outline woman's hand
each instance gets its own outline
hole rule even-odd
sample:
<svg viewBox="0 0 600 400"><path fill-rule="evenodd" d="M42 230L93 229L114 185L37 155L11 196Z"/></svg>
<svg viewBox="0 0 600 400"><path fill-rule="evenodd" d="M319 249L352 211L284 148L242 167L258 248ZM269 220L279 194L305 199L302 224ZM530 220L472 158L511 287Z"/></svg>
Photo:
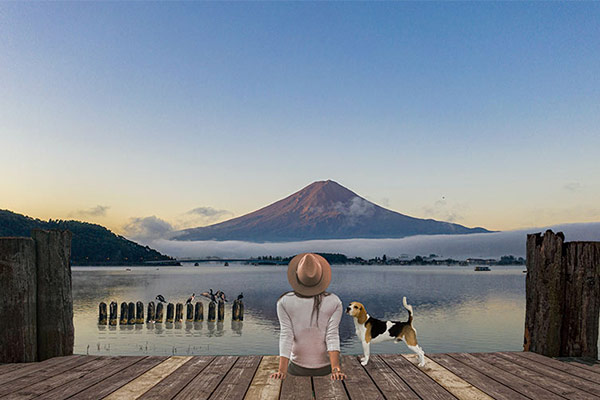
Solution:
<svg viewBox="0 0 600 400"><path fill-rule="evenodd" d="M280 379L282 380L286 378L287 374L286 372L277 371L277 372L271 374L270 377L270 378L275 379Z"/></svg>
<svg viewBox="0 0 600 400"><path fill-rule="evenodd" d="M339 367L337 367L332 369L331 378L333 380L342 380L346 379L346 375L343 373Z"/></svg>

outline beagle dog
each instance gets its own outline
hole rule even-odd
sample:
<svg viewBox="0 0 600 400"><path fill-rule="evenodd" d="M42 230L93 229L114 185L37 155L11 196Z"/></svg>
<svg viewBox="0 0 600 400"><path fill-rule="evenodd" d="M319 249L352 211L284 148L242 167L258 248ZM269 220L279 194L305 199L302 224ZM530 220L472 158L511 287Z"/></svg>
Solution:
<svg viewBox="0 0 600 400"><path fill-rule="evenodd" d="M361 357L361 363L364 367L368 363L370 354L370 344L390 340L394 340L395 342L404 341L409 349L418 355L420 368L425 365L425 354L421 347L417 344L416 329L412 326L413 316L413 311L412 306L407 304L406 297L403 297L403 306L408 311L409 315L408 321L404 322L396 321L382 321L372 317L367 313L365 308L360 302L351 302L345 312L354 318L355 330L362 343L364 357Z"/></svg>

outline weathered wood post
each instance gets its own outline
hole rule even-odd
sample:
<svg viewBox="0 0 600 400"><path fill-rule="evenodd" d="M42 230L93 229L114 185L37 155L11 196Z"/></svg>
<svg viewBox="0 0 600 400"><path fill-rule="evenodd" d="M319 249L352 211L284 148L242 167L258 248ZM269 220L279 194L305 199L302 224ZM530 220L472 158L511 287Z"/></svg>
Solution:
<svg viewBox="0 0 600 400"><path fill-rule="evenodd" d="M181 322L183 319L183 304L181 303L177 303L176 306L176 310L175 321L177 322Z"/></svg>
<svg viewBox="0 0 600 400"><path fill-rule="evenodd" d="M527 236L526 318L525 325L524 350L552 357L588 357L597 358L598 326L600 310L600 242L564 242L564 235L560 232L555 234L549 229L543 236L538 233Z"/></svg>
<svg viewBox="0 0 600 400"><path fill-rule="evenodd" d="M186 306L186 321L194 321L194 306L190 303L189 302Z"/></svg>
<svg viewBox="0 0 600 400"><path fill-rule="evenodd" d="M243 300L239 300L238 306L239 308L239 321L243 321L244 319L244 305L242 301Z"/></svg>
<svg viewBox="0 0 600 400"><path fill-rule="evenodd" d="M118 317L118 306L116 302L112 301L110 304L109 309L110 315L109 319L109 323L112 327L117 325Z"/></svg>
<svg viewBox="0 0 600 400"><path fill-rule="evenodd" d="M239 300L235 299L232 306L232 320L234 321L238 321L239 319Z"/></svg>
<svg viewBox="0 0 600 400"><path fill-rule="evenodd" d="M143 324L144 322L144 307L142 302L140 301L139 300L136 304L136 319L135 323L138 324Z"/></svg>
<svg viewBox="0 0 600 400"><path fill-rule="evenodd" d="M136 316L135 311L136 313L135 304L132 302L131 301L128 305L128 324L131 325L135 324L136 322Z"/></svg>
<svg viewBox="0 0 600 400"><path fill-rule="evenodd" d="M30 238L0 238L0 291L2 300L0 302L0 363L29 362L37 361L37 342L36 261L35 253L36 247L34 241Z"/></svg>
<svg viewBox="0 0 600 400"><path fill-rule="evenodd" d="M203 311L203 303L199 301L198 301L195 306L195 308L194 321L199 322L204 320Z"/></svg>
<svg viewBox="0 0 600 400"><path fill-rule="evenodd" d="M153 301L151 301L148 303L147 314L147 322L154 322L155 320L155 305Z"/></svg>
<svg viewBox="0 0 600 400"><path fill-rule="evenodd" d="M162 303L160 302L158 302L156 307L155 322L158 323L162 323L163 321L163 313L164 308Z"/></svg>
<svg viewBox="0 0 600 400"><path fill-rule="evenodd" d="M172 303L168 303L167 307L166 322L171 323L174 321L174 304Z"/></svg>
<svg viewBox="0 0 600 400"><path fill-rule="evenodd" d="M216 303L212 301L209 303L208 312L208 316L207 320L210 322L214 322L216 318Z"/></svg>
<svg viewBox="0 0 600 400"><path fill-rule="evenodd" d="M223 300L219 300L218 303L218 308L217 317L218 321L223 321L224 319L224 302Z"/></svg>
<svg viewBox="0 0 600 400"><path fill-rule="evenodd" d="M107 305L104 301L99 304L99 315L98 324L101 325L106 325L108 320L107 309Z"/></svg>
<svg viewBox="0 0 600 400"><path fill-rule="evenodd" d="M34 229L32 235L36 249L37 297L37 360L42 361L52 357L69 355L73 354L74 338L72 286L70 261L72 233L68 231L53 230L49 231Z"/></svg>
<svg viewBox="0 0 600 400"><path fill-rule="evenodd" d="M120 308L120 325L126 325L128 322L128 305L126 302L122 302Z"/></svg>

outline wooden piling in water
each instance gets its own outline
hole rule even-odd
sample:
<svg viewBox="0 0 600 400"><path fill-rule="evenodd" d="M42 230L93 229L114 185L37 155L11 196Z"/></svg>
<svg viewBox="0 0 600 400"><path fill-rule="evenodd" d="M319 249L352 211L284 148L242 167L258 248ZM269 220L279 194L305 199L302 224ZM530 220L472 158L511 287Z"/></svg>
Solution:
<svg viewBox="0 0 600 400"><path fill-rule="evenodd" d="M112 301L109 306L109 311L110 315L109 320L109 324L112 326L116 326L118 322L118 305L116 302Z"/></svg>
<svg viewBox="0 0 600 400"><path fill-rule="evenodd" d="M182 322L183 320L183 305L182 303L178 303L176 304L176 308L175 321L178 322Z"/></svg>
<svg viewBox="0 0 600 400"><path fill-rule="evenodd" d="M101 302L99 305L99 313L98 324L101 325L107 325L108 318L107 311L107 306L105 302Z"/></svg>
<svg viewBox="0 0 600 400"><path fill-rule="evenodd" d="M131 301L128 305L128 324L131 325L135 324L136 320L136 311L135 304L132 302Z"/></svg>
<svg viewBox="0 0 600 400"><path fill-rule="evenodd" d="M203 309L203 303L199 301L199 302L196 303L195 308L194 321L199 322L204 320Z"/></svg>
<svg viewBox="0 0 600 400"><path fill-rule="evenodd" d="M166 318L166 322L171 323L175 322L174 321L174 304L172 303L168 303L167 308Z"/></svg>
<svg viewBox="0 0 600 400"><path fill-rule="evenodd" d="M235 299L232 306L232 320L234 321L238 321L239 319L239 300Z"/></svg>
<svg viewBox="0 0 600 400"><path fill-rule="evenodd" d="M224 319L224 302L223 300L219 300L218 302L217 317L218 321L223 321Z"/></svg>
<svg viewBox="0 0 600 400"><path fill-rule="evenodd" d="M194 306L190 303L189 302L186 306L186 321L194 321Z"/></svg>
<svg viewBox="0 0 600 400"><path fill-rule="evenodd" d="M159 302L156 307L155 320L154 318L155 323L162 323L163 321L163 316L164 308L163 303Z"/></svg>
<svg viewBox="0 0 600 400"><path fill-rule="evenodd" d="M151 301L148 303L147 312L147 322L154 322L155 320L155 305L153 301Z"/></svg>
<svg viewBox="0 0 600 400"><path fill-rule="evenodd" d="M120 308L120 325L126 325L128 322L128 305L126 302L122 302Z"/></svg>
<svg viewBox="0 0 600 400"><path fill-rule="evenodd" d="M214 322L216 318L216 303L212 301L209 303L208 312L208 316L207 320L210 322Z"/></svg>
<svg viewBox="0 0 600 400"><path fill-rule="evenodd" d="M140 301L139 300L136 304L136 319L135 323L138 324L143 324L144 322L144 307L142 302Z"/></svg>

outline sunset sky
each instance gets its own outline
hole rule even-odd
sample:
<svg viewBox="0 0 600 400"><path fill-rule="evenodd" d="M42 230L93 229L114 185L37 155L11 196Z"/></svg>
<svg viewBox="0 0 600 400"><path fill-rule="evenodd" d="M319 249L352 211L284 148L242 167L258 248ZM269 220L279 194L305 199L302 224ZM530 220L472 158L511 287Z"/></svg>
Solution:
<svg viewBox="0 0 600 400"><path fill-rule="evenodd" d="M333 180L381 206L416 217L439 219L498 231L563 223L600 221L600 2L370 3L239 3L123 3L39 3L1 2L0 15L0 208L44 219L76 219L95 222L126 235L148 216L176 228L204 225L248 213L284 197L317 180Z"/></svg>

